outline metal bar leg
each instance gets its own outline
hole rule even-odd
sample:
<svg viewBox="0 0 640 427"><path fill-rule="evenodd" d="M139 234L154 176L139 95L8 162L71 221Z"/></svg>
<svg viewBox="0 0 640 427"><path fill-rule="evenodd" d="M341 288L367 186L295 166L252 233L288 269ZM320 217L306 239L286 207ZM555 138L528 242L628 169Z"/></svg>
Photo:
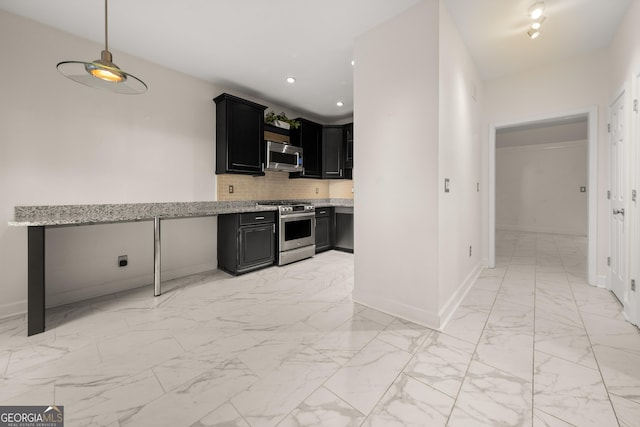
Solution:
<svg viewBox="0 0 640 427"><path fill-rule="evenodd" d="M28 324L28 336L30 336L44 332L45 328L45 227L41 226L30 226L28 229L28 312L27 316Z"/></svg>
<svg viewBox="0 0 640 427"><path fill-rule="evenodd" d="M154 296L161 296L161 233L160 218L155 216L154 221Z"/></svg>

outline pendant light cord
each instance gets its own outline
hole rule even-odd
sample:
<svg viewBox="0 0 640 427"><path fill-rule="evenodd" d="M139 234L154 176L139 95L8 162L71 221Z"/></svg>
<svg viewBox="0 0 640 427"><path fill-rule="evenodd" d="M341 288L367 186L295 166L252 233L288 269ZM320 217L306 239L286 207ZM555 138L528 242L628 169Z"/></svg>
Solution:
<svg viewBox="0 0 640 427"><path fill-rule="evenodd" d="M105 50L108 51L108 15L107 4L108 0L105 0Z"/></svg>

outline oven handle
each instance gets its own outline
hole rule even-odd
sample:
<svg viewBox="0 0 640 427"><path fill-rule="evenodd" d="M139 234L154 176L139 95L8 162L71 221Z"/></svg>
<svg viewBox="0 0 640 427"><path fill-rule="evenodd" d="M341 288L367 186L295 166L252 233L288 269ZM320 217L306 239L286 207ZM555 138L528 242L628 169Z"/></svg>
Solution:
<svg viewBox="0 0 640 427"><path fill-rule="evenodd" d="M282 216L281 215L281 220L296 219L304 218L306 217L311 218L315 218L315 213L311 212L302 212L304 213L299 213L289 214Z"/></svg>

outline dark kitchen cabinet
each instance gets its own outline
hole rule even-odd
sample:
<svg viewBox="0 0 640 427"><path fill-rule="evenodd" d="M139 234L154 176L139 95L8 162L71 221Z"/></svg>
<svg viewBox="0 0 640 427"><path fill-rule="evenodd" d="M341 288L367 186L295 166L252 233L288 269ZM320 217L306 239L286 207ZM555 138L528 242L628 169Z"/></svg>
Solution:
<svg viewBox="0 0 640 427"><path fill-rule="evenodd" d="M271 211L251 213L218 215L218 242L217 246L218 258L218 268L235 275L246 273L261 268L269 266L274 264L276 255L276 236L275 229L276 213Z"/></svg>
<svg viewBox="0 0 640 427"><path fill-rule="evenodd" d="M268 107L224 93L214 99L216 106L216 174L232 173L254 175L264 175L264 110Z"/></svg>
<svg viewBox="0 0 640 427"><path fill-rule="evenodd" d="M297 129L291 129L290 134L291 145L303 147L303 160L304 172L291 173L289 177L316 178L322 178L322 125L303 118L299 118L295 119L301 124Z"/></svg>
<svg viewBox="0 0 640 427"><path fill-rule="evenodd" d="M343 126L344 136L344 174L345 179L352 179L353 159L353 122Z"/></svg>
<svg viewBox="0 0 640 427"><path fill-rule="evenodd" d="M345 146L344 141L344 126L324 126L322 129L322 179L339 179L344 178L344 150Z"/></svg>
<svg viewBox="0 0 640 427"><path fill-rule="evenodd" d="M335 231L336 235L334 249L354 253L354 222L353 207L335 207Z"/></svg>
<svg viewBox="0 0 640 427"><path fill-rule="evenodd" d="M333 208L329 207L330 208L316 208L316 220L315 237L316 253L322 252L333 248L334 235L333 218Z"/></svg>

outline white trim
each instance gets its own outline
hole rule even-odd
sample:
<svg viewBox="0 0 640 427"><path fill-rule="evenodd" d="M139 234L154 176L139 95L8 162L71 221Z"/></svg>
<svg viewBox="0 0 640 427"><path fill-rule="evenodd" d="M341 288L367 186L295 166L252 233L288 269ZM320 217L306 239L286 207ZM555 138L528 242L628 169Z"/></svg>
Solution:
<svg viewBox="0 0 640 427"><path fill-rule="evenodd" d="M580 236L585 236L584 230L565 228L546 227L536 226L511 225L503 224L496 224L496 229L499 230L511 231L520 232L541 233L552 234L562 234Z"/></svg>
<svg viewBox="0 0 640 427"><path fill-rule="evenodd" d="M598 275L596 285L597 287L606 289L608 288L608 284L607 275Z"/></svg>
<svg viewBox="0 0 640 427"><path fill-rule="evenodd" d="M436 330L440 330L440 318L438 313L428 310L421 309L414 306L410 306L399 302L390 300L377 294L367 292L363 292L356 287L353 291L352 296L353 301L357 303L374 309L409 321Z"/></svg>
<svg viewBox="0 0 640 427"><path fill-rule="evenodd" d="M0 319L4 319L17 316L22 315L27 313L27 300L20 301L2 305L0 305Z"/></svg>
<svg viewBox="0 0 640 427"><path fill-rule="evenodd" d="M501 147L497 147L495 151L506 152L519 152L540 151L555 150L562 149L579 147L583 146L588 145L588 140L584 139L586 140L581 140L551 143L536 144L513 146Z"/></svg>
<svg viewBox="0 0 640 427"><path fill-rule="evenodd" d="M440 330L443 330L468 293L472 288L483 269L484 264L478 263L461 284L459 287L444 305L439 314L440 320Z"/></svg>
<svg viewBox="0 0 640 427"><path fill-rule="evenodd" d="M496 131L502 128L547 121L563 117L587 115L588 119L588 186L587 190L588 202L588 283L594 285L598 282L596 277L597 269L597 208L598 140L598 110L596 105L586 108L537 116L526 119L495 123L489 125L489 151L488 168L489 180L488 197L489 201L488 212L489 221L488 228L489 232L488 239L489 246L488 251L489 257L488 264L489 268L495 268L495 232L496 228L495 219L495 178L496 150Z"/></svg>

